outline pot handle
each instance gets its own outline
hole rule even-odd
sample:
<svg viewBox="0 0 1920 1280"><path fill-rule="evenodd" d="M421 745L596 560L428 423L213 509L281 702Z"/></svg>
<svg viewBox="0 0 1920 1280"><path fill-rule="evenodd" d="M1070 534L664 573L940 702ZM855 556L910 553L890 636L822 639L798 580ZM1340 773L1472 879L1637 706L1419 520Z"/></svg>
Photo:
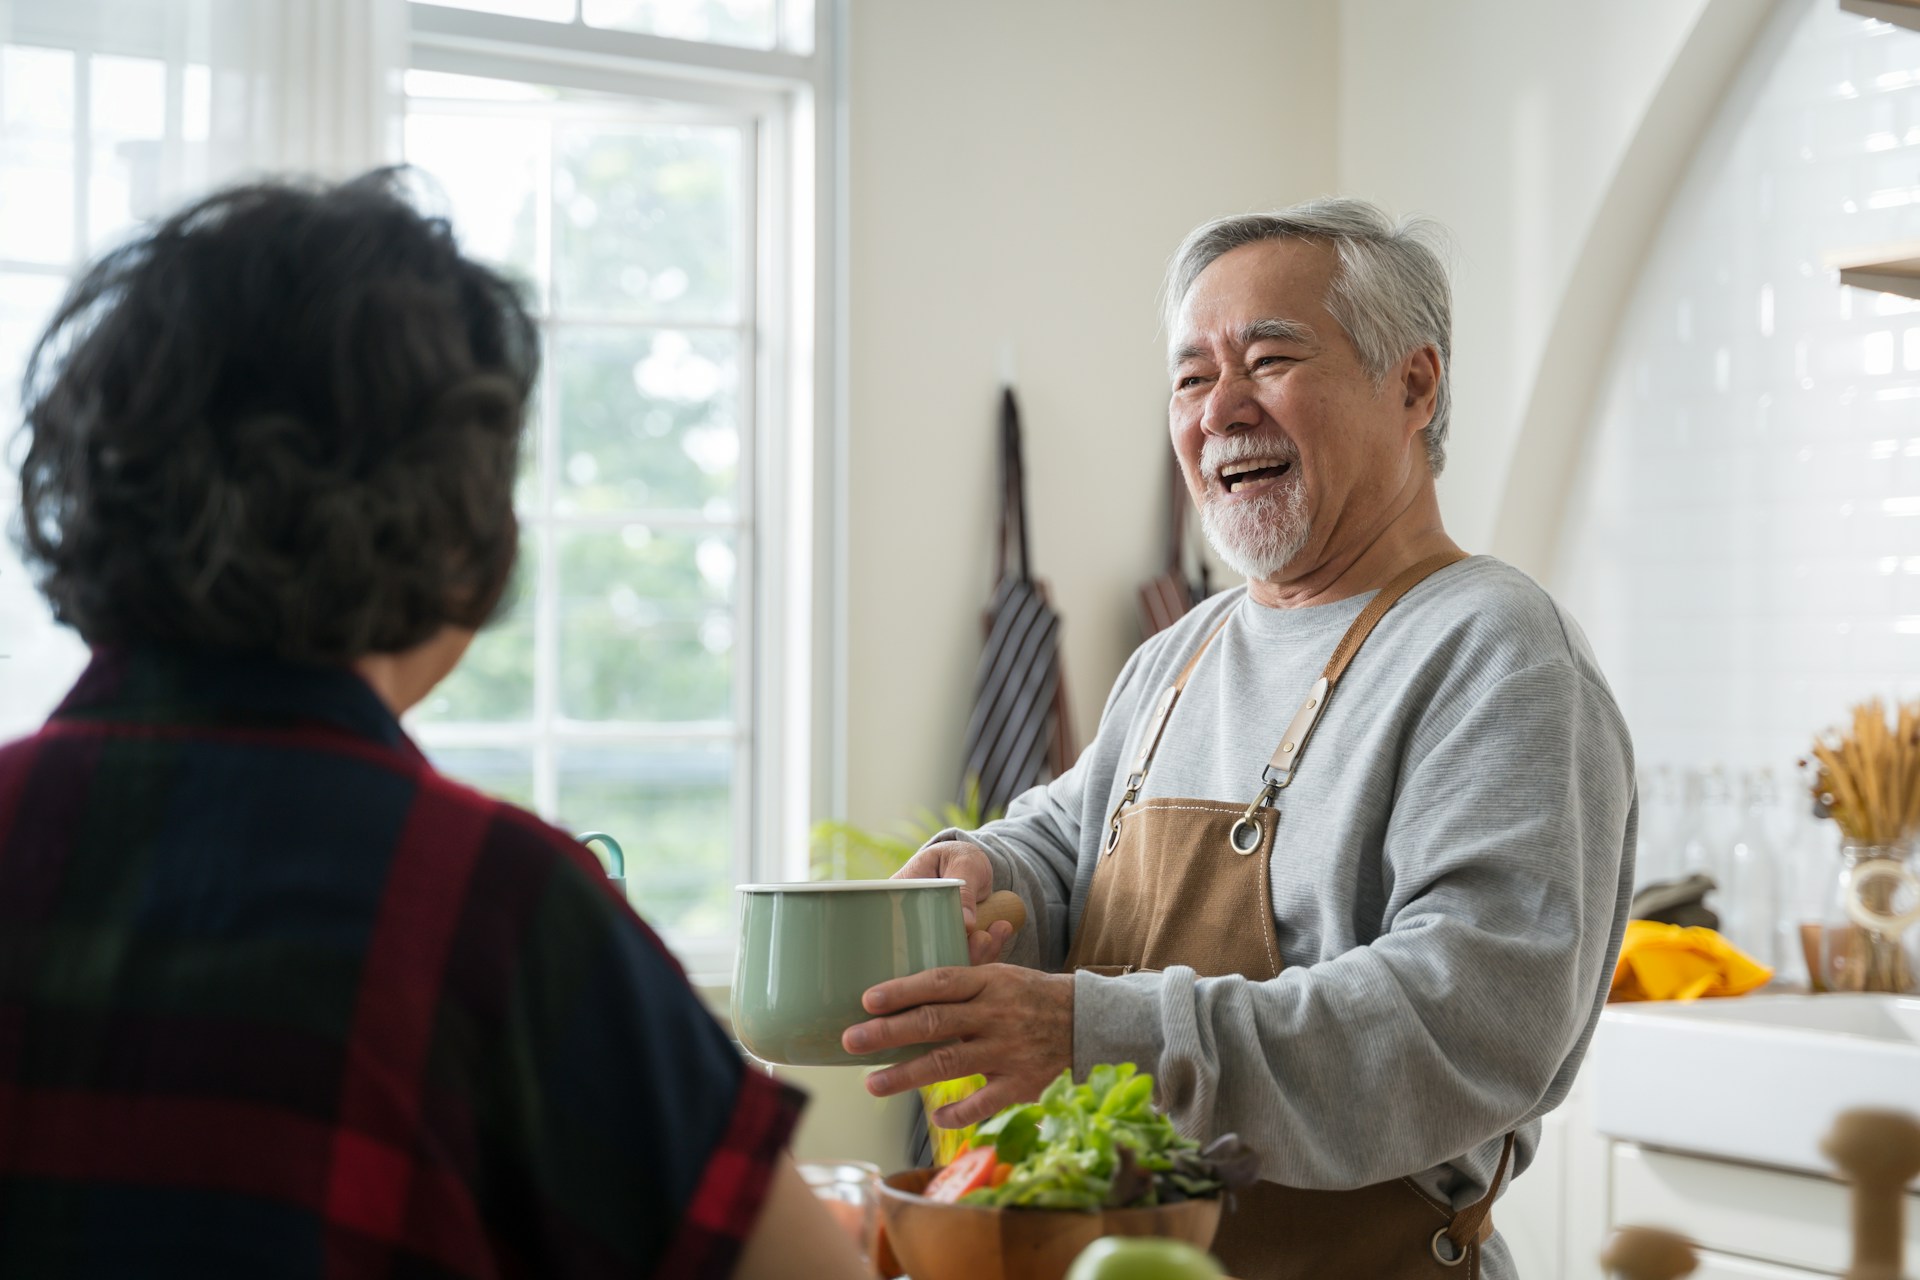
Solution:
<svg viewBox="0 0 1920 1280"><path fill-rule="evenodd" d="M975 931L987 930L992 923L1002 920L1008 921L1016 934L1026 925L1027 913L1023 900L1012 891L1002 890L991 894L976 909Z"/></svg>

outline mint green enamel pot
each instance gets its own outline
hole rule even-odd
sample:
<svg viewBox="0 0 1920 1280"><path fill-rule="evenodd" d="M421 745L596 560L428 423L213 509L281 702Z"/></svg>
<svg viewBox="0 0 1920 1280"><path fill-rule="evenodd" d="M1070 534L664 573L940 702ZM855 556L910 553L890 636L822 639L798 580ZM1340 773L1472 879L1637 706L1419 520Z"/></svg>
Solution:
<svg viewBox="0 0 1920 1280"><path fill-rule="evenodd" d="M845 1029L868 1018L860 1002L865 991L878 983L934 967L967 965L969 959L958 878L740 885L740 937L730 998L734 1035L755 1058L783 1065L880 1065L920 1055L926 1045L865 1055L848 1054L840 1044Z"/></svg>

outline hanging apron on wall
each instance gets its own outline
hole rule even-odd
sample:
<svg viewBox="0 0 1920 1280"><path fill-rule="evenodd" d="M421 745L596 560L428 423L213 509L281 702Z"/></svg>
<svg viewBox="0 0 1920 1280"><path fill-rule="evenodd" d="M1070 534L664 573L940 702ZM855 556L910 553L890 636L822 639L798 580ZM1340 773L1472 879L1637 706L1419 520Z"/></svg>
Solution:
<svg viewBox="0 0 1920 1280"><path fill-rule="evenodd" d="M1204 553L1199 556L1196 579L1188 579L1185 567L1186 528L1192 507L1178 460L1169 453L1169 511L1165 566L1162 573L1141 587L1138 594L1143 640L1170 626L1210 594L1207 564Z"/></svg>
<svg viewBox="0 0 1920 1280"><path fill-rule="evenodd" d="M1018 794L1065 771L1075 758L1059 652L1060 620L1030 569L1018 409L1010 387L1003 392L1001 416L1001 501L995 591L985 619L987 635L977 675L974 705L964 741L961 799L977 784L981 814L1000 812Z"/></svg>
<svg viewBox="0 0 1920 1280"><path fill-rule="evenodd" d="M1257 982L1275 978L1281 970L1269 880L1280 812L1274 803L1291 782L1309 736L1342 673L1381 617L1415 584L1464 556L1446 552L1407 569L1380 591L1351 624L1263 772L1260 789L1252 803L1183 798L1138 799L1174 704L1225 621L1210 634L1157 704L1105 835L1086 907L1067 959L1069 968L1112 974L1189 966L1202 976L1239 974ZM1514 1140L1509 1133L1492 1184L1483 1198L1457 1213L1404 1178L1350 1191L1303 1190L1263 1181L1239 1193L1212 1247L1230 1274L1242 1280L1318 1280L1339 1276L1388 1280L1479 1275L1481 1245L1492 1233L1491 1206L1509 1163Z"/></svg>

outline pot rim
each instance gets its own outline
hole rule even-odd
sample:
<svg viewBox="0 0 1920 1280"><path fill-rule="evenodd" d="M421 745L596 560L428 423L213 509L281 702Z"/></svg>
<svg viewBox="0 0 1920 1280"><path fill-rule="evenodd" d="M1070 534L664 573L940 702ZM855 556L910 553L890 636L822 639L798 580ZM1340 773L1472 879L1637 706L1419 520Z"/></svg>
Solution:
<svg viewBox="0 0 1920 1280"><path fill-rule="evenodd" d="M774 882L741 884L735 886L736 893L825 892L888 890L964 887L965 881L956 878L902 879L823 881L778 883Z"/></svg>

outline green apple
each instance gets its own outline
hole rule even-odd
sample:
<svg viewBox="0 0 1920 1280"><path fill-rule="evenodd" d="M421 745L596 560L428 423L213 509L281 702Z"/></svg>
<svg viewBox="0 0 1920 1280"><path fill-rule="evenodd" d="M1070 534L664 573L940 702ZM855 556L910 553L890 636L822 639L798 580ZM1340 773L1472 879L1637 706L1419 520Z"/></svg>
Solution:
<svg viewBox="0 0 1920 1280"><path fill-rule="evenodd" d="M1221 1280L1224 1274L1210 1255L1182 1241L1161 1238L1108 1236L1096 1240L1078 1255L1064 1280Z"/></svg>

